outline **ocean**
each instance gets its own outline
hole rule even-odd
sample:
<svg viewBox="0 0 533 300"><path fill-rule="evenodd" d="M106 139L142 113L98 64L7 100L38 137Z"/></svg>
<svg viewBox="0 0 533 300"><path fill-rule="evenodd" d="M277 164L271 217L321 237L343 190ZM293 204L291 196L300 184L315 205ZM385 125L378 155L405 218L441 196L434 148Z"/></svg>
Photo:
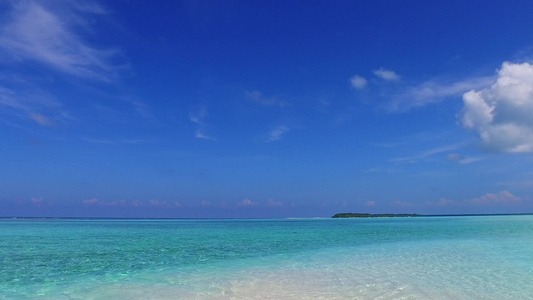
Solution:
<svg viewBox="0 0 533 300"><path fill-rule="evenodd" d="M344 219L201 219L197 220L37 219L0 219L0 299L500 299L533 299L533 215L510 215L506 216L468 216Z"/></svg>

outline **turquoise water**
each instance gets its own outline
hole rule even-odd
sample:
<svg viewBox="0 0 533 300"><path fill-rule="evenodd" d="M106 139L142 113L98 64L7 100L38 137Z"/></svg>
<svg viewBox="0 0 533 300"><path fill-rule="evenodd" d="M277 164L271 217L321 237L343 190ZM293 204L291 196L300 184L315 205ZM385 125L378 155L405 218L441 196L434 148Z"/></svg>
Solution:
<svg viewBox="0 0 533 300"><path fill-rule="evenodd" d="M64 220L60 219L0 220L0 299L291 299L533 299L533 215L512 216L438 217L359 219L241 220Z"/></svg>

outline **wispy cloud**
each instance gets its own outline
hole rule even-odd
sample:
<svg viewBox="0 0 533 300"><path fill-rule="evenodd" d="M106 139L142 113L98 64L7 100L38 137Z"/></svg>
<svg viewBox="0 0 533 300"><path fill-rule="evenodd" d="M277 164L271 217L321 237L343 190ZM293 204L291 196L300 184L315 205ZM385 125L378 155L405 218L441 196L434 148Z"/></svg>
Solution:
<svg viewBox="0 0 533 300"><path fill-rule="evenodd" d="M87 1L83 4L73 2L64 2L60 10L48 2L36 1L14 1L9 15L4 15L6 21L4 26L0 29L0 49L7 53L14 59L20 61L29 60L36 61L71 75L103 81L108 81L114 78L119 67L112 62L117 58L118 51L113 49L100 49L91 45L81 37L80 30L90 31L85 20L88 15L101 14L106 12L97 5Z"/></svg>
<svg viewBox="0 0 533 300"><path fill-rule="evenodd" d="M197 128L195 132L195 137L201 139L208 140L212 140L212 141L216 140L215 138L205 133L205 129L207 125L205 121L208 115L207 111L204 106L201 109L195 112L193 112L189 113L189 119L192 123L196 124Z"/></svg>
<svg viewBox="0 0 533 300"><path fill-rule="evenodd" d="M74 119L70 115L53 96L38 89L31 89L28 87L22 87L17 91L4 87L0 86L0 113L3 113L23 119L30 120L42 126L49 127L54 127L59 123Z"/></svg>
<svg viewBox="0 0 533 300"><path fill-rule="evenodd" d="M283 203L279 201L276 201L272 199L268 199L266 205L269 207L283 207Z"/></svg>
<svg viewBox="0 0 533 300"><path fill-rule="evenodd" d="M278 106L282 108L286 106L286 102L285 102L281 100L276 97L267 97L265 96L260 92L256 90L251 90L253 91L245 91L245 95L247 99L252 100L252 101L265 106Z"/></svg>
<svg viewBox="0 0 533 300"><path fill-rule="evenodd" d="M131 105L132 105L136 112L143 117L148 118L152 117L153 116L149 105L138 99L131 99L131 97L126 97L126 101Z"/></svg>
<svg viewBox="0 0 533 300"><path fill-rule="evenodd" d="M450 161L456 162L460 164L468 164L473 163L484 159L481 157L465 157L462 155L458 153L451 153L447 155L447 159Z"/></svg>
<svg viewBox="0 0 533 300"><path fill-rule="evenodd" d="M55 126L55 122L49 118L39 113L32 113L31 116L32 119L40 125L43 126L49 127L53 127Z"/></svg>
<svg viewBox="0 0 533 300"><path fill-rule="evenodd" d="M205 108L203 108L197 112L193 113L189 113L189 120L194 123L201 126L205 125L203 120L206 116L207 114L205 110Z"/></svg>
<svg viewBox="0 0 533 300"><path fill-rule="evenodd" d="M463 146L461 145L463 144L452 144L430 149L409 157L403 157L391 159L390 162L397 163L415 163L421 160L434 155L443 153L451 151L458 149Z"/></svg>
<svg viewBox="0 0 533 300"><path fill-rule="evenodd" d="M263 142L267 143L276 141L280 140L283 136L284 135L290 131L290 128L289 128L285 126L277 126L267 134L267 135L263 141Z"/></svg>
<svg viewBox="0 0 533 300"><path fill-rule="evenodd" d="M7 110L5 109L20 111L28 110L28 106L23 103L23 101L20 101L20 97L18 96L16 92L10 89L3 87L0 86L0 109L2 109Z"/></svg>
<svg viewBox="0 0 533 300"><path fill-rule="evenodd" d="M215 141L216 139L210 136L203 133L201 129L198 129L195 134L195 137L201 139L210 140Z"/></svg>
<svg viewBox="0 0 533 300"><path fill-rule="evenodd" d="M0 13L0 60L10 63L6 65L12 75L0 75L0 113L26 120L45 127L58 127L62 124L75 119L63 106L63 102L52 92L51 83L26 71L35 69L54 70L67 77L77 79L80 84L89 84L85 87L99 95L103 92L90 84L113 83L126 63L119 63L123 58L122 54L115 49L100 46L88 41L95 33L94 23L108 18L106 9L93 1L46 1L25 0L21 1L5 1L3 5L4 10ZM126 101L142 116L150 116L149 106L139 100L127 98ZM125 97L114 95L109 97L120 100Z"/></svg>
<svg viewBox="0 0 533 300"><path fill-rule="evenodd" d="M391 101L386 102L384 109L390 112L405 112L417 108L432 104L440 103L449 97L458 97L469 90L483 88L489 86L495 81L493 76L488 77L475 77L453 82L446 82L437 79L428 81L418 85L410 87L392 97Z"/></svg>
<svg viewBox="0 0 533 300"><path fill-rule="evenodd" d="M400 80L400 76L393 71L382 68L373 71L374 75L384 80L389 81L396 81Z"/></svg>
<svg viewBox="0 0 533 300"><path fill-rule="evenodd" d="M154 142L157 140L149 139L118 139L112 140L108 139L96 138L82 138L81 140L86 142L89 143L95 144L110 145L136 145L149 143Z"/></svg>

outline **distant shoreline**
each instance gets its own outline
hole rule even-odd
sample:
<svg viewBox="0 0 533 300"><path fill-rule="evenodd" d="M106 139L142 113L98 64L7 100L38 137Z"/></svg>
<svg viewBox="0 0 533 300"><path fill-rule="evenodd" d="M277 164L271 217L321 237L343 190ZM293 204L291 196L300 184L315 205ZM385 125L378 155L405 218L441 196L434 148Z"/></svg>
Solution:
<svg viewBox="0 0 533 300"><path fill-rule="evenodd" d="M359 213L337 213L330 218L371 218L394 217L464 217L487 216L510 216L529 215L533 215L533 213L507 213L485 214L432 214L428 215L416 214L381 214Z"/></svg>

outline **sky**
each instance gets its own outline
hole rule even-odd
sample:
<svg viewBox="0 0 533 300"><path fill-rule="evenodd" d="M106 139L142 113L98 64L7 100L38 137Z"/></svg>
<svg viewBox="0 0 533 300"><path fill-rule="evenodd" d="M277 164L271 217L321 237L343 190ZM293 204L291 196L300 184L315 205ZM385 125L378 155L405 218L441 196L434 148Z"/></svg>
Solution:
<svg viewBox="0 0 533 300"><path fill-rule="evenodd" d="M533 1L452 0L256 1L159 0L67 1L0 0L0 217L282 218L287 217L328 217L339 212L446 214L502 213L533 213Z"/></svg>

